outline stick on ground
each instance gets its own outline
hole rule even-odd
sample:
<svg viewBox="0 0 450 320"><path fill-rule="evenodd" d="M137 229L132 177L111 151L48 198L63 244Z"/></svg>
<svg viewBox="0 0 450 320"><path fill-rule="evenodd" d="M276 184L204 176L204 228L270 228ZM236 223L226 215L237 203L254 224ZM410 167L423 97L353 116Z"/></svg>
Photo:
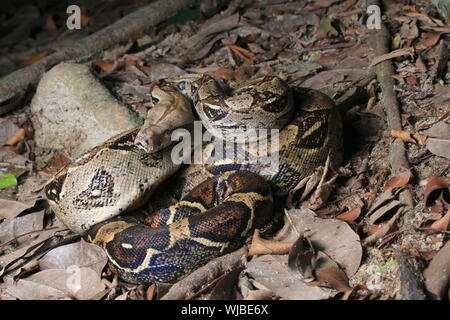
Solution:
<svg viewBox="0 0 450 320"><path fill-rule="evenodd" d="M395 72L392 62L389 60L384 60L373 67L377 75L377 79L380 85L383 95L383 104L387 119L388 126L390 130L402 130L400 109L394 89L394 79L392 76ZM371 43L375 56L374 60L381 56L388 54L390 50L391 37L389 32L385 25L381 22L381 29L373 29L372 34ZM399 139L395 139L390 146L390 150L389 161L394 172L404 169L409 169L410 166L406 156L406 150L404 142ZM414 205L413 197L409 190L404 190L400 196L401 201L410 207ZM369 0L367 5L376 5L380 7L380 2L377 0Z"/></svg>

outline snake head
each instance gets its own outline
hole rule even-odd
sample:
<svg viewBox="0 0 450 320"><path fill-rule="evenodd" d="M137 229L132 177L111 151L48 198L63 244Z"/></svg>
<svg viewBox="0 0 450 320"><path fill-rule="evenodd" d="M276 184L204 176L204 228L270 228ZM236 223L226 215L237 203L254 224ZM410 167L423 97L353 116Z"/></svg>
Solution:
<svg viewBox="0 0 450 320"><path fill-rule="evenodd" d="M163 149L171 144L172 144L171 138L171 134L170 130L166 130L157 126L154 126L150 128L142 128L138 133L134 141L134 144L141 149L148 153L154 153Z"/></svg>

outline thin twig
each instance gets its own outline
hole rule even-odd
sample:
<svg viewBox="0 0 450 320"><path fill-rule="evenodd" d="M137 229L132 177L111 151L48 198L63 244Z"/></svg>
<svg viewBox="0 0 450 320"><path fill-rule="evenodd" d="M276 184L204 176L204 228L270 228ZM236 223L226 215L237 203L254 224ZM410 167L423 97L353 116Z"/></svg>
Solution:
<svg viewBox="0 0 450 320"><path fill-rule="evenodd" d="M10 243L17 241L18 239L30 234L47 231L56 229L60 229L58 231L68 230L68 227L56 226L54 227L53 227L42 229L27 232L18 236L17 236L11 240L8 241L2 244L0 244L0 249L9 244Z"/></svg>

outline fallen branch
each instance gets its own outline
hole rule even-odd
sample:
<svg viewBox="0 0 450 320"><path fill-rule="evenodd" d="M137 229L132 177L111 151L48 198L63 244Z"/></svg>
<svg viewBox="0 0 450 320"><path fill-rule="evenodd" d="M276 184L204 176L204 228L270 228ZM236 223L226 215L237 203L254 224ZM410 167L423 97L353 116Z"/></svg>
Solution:
<svg viewBox="0 0 450 320"><path fill-rule="evenodd" d="M18 70L4 77L0 81L0 104L26 88L29 84L38 80L43 73L55 65L61 62L74 59L78 61L85 59L105 50L117 44L126 42L147 31L152 27L164 21L177 13L180 9L200 2L200 0L159 0L130 14L110 25L90 35L71 46L61 48L55 52L31 65Z"/></svg>
<svg viewBox="0 0 450 320"><path fill-rule="evenodd" d="M383 94L383 104L386 115L388 127L392 130L402 130L400 109L394 89L394 78L391 76L395 74L394 68L390 60L384 60L373 67L375 72ZM391 39L389 32L384 23L381 23L381 28L372 30L371 44L375 55L374 62L379 57L384 56L390 52L389 45L390 47ZM406 156L406 151L404 141L397 139L390 145L390 151L389 160L394 173L402 169L409 169L410 166ZM400 200L411 208L414 204L413 197L410 190L406 189L400 193ZM369 0L367 5L375 5L380 7L380 2L377 0ZM406 224L413 219L405 219Z"/></svg>
<svg viewBox="0 0 450 320"><path fill-rule="evenodd" d="M222 274L229 271L244 265L243 257L245 254L245 247L226 255L213 260L206 264L172 286L166 294L160 300L181 300L193 294L196 289L216 278Z"/></svg>

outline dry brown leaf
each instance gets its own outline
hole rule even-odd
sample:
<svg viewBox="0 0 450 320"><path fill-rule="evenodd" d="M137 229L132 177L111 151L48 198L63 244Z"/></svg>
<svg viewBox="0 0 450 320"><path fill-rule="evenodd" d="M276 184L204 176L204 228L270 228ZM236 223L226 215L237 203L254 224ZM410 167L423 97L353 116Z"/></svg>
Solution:
<svg viewBox="0 0 450 320"><path fill-rule="evenodd" d="M209 295L208 300L233 300L235 291L238 284L239 277L245 267L239 267L229 272L222 277L217 283Z"/></svg>
<svg viewBox="0 0 450 320"><path fill-rule="evenodd" d="M329 287L339 291L347 291L351 290L349 283L349 279L343 270L329 257L325 254L319 250L316 261L314 263L315 272L316 280L323 286Z"/></svg>
<svg viewBox="0 0 450 320"><path fill-rule="evenodd" d="M6 141L16 133L20 129L11 119L7 118L1 118L0 121L0 146L4 145Z"/></svg>
<svg viewBox="0 0 450 320"><path fill-rule="evenodd" d="M24 128L20 128L14 135L7 139L4 143L0 148L1 151L12 151L19 154L23 152L24 142L24 140L26 135L26 131Z"/></svg>
<svg viewBox="0 0 450 320"><path fill-rule="evenodd" d="M169 63L165 63L161 62L156 64L150 65L150 70L145 73L150 77L151 81L158 81L162 79L167 78L173 77L181 75L186 74L186 71L185 71L181 68L175 65Z"/></svg>
<svg viewBox="0 0 450 320"><path fill-rule="evenodd" d="M6 277L5 280L6 289L7 293L16 298L20 300L53 300L70 299L66 293L51 286L46 285L25 280L20 280L16 282L12 277Z"/></svg>
<svg viewBox="0 0 450 320"><path fill-rule="evenodd" d="M95 60L97 61L93 61L92 64L98 67L104 72L109 72L115 67L116 63L116 62L109 60Z"/></svg>
<svg viewBox="0 0 450 320"><path fill-rule="evenodd" d="M362 207L361 206L357 206L343 213L339 214L336 218L337 219L345 221L355 221L360 215L362 211Z"/></svg>
<svg viewBox="0 0 450 320"><path fill-rule="evenodd" d="M362 242L363 245L367 245L375 242L380 239L395 228L397 222L400 217L402 212L403 212L403 207L400 207L395 214L390 220L386 222L381 224L374 233L365 238Z"/></svg>
<svg viewBox="0 0 450 320"><path fill-rule="evenodd" d="M362 250L359 237L346 222L335 219L323 219L318 217L313 211L306 209L292 209L287 212L292 222L285 221L284 227L275 235L274 240L290 242L296 241L301 233L310 240L314 248L318 248L333 259L346 273L350 277L358 270L362 255Z"/></svg>
<svg viewBox="0 0 450 320"><path fill-rule="evenodd" d="M407 83L413 85L417 85L419 84L417 78L415 76L411 75L407 76L406 75L405 79Z"/></svg>
<svg viewBox="0 0 450 320"><path fill-rule="evenodd" d="M236 34L231 35L230 37L224 38L221 40L222 44L227 45L236 44L236 43L238 39L238 35Z"/></svg>
<svg viewBox="0 0 450 320"><path fill-rule="evenodd" d="M272 300L274 296L274 294L271 290L265 289L256 289L258 290L253 290L249 291L247 295L244 298L244 300Z"/></svg>
<svg viewBox="0 0 450 320"><path fill-rule="evenodd" d="M315 260L316 256L316 251L313 247L310 241L305 237L302 234L294 244L291 249L288 256L288 265L290 269L294 271L298 271L304 280L306 281L314 279L314 269L313 264Z"/></svg>
<svg viewBox="0 0 450 320"><path fill-rule="evenodd" d="M407 22L403 23L400 29L400 33L402 37L402 38L412 40L416 39L419 35L419 30L417 26L417 20L415 19L413 19L409 22Z"/></svg>
<svg viewBox="0 0 450 320"><path fill-rule="evenodd" d="M429 136L422 134L415 133L417 134L412 134L411 132L403 130L391 130L391 136L397 138L398 138L404 141L413 143L418 144L422 146L426 145L426 142Z"/></svg>
<svg viewBox="0 0 450 320"><path fill-rule="evenodd" d="M193 36L189 38L185 41L185 45L188 49L192 49L203 44L203 42L208 40L210 36L212 36L215 34L230 30L238 26L240 16L238 12L236 14L226 17L201 29Z"/></svg>
<svg viewBox="0 0 450 320"><path fill-rule="evenodd" d="M146 291L146 300L153 300L156 296L156 286L157 285L154 284L150 285Z"/></svg>
<svg viewBox="0 0 450 320"><path fill-rule="evenodd" d="M341 300L363 300L368 298L372 293L368 288L367 286L361 284L354 287L350 290L345 292ZM365 292L361 295L360 293L361 291Z"/></svg>
<svg viewBox="0 0 450 320"><path fill-rule="evenodd" d="M433 229L444 231L445 231L449 229L450 221L450 207L449 207L446 214L440 219L434 222L430 225L430 228ZM431 230L426 232L429 234L435 233L436 232Z"/></svg>
<svg viewBox="0 0 450 320"><path fill-rule="evenodd" d="M32 240L27 244L23 247L15 250L9 253L0 256L0 276L8 273L20 266L24 265L24 262L28 263L31 258L32 260L35 252L40 249L45 244L47 240L53 237L58 231L60 235L65 235L63 230L67 230L66 226L61 225L46 229L36 233L38 238Z"/></svg>
<svg viewBox="0 0 450 320"><path fill-rule="evenodd" d="M424 202L426 207L431 208L433 212L442 212L442 209L446 209L450 202L449 188L450 184L450 177L434 176L429 178L424 190Z"/></svg>
<svg viewBox="0 0 450 320"><path fill-rule="evenodd" d="M277 296L283 299L292 300L319 300L328 299L330 296L330 292L314 286L308 286L301 278L298 274L298 272L291 271L288 266L288 259L287 255L264 255L253 257L251 261L247 264L245 272L252 278L258 282L261 283Z"/></svg>
<svg viewBox="0 0 450 320"><path fill-rule="evenodd" d="M388 180L382 190L386 191L391 189L400 188L408 184L412 177L412 172L409 170L402 170L393 177Z"/></svg>
<svg viewBox="0 0 450 320"><path fill-rule="evenodd" d="M389 213L391 213L403 204L401 202L397 200L393 200L388 202L384 205L375 210L371 210L367 215L369 218L368 223L369 225L373 225L378 224L379 220L386 216Z"/></svg>
<svg viewBox="0 0 450 320"><path fill-rule="evenodd" d="M247 44L248 48L254 53L256 54L260 53L264 53L267 51L263 49L259 44L251 42Z"/></svg>
<svg viewBox="0 0 450 320"><path fill-rule="evenodd" d="M436 33L424 32L419 39L417 44L416 47L418 50L422 50L433 46L437 44L440 38L440 33Z"/></svg>
<svg viewBox="0 0 450 320"><path fill-rule="evenodd" d="M41 171L40 170L40 174L46 176L50 176L56 173L65 166L70 163L70 159L65 156L60 154L53 160L51 164Z"/></svg>
<svg viewBox="0 0 450 320"><path fill-rule="evenodd" d="M235 72L232 70L228 68L218 68L214 73L214 78L224 79L226 80L230 80L234 79L235 76Z"/></svg>
<svg viewBox="0 0 450 320"><path fill-rule="evenodd" d="M372 62L370 63L369 68L371 68L379 63L384 61L390 59L401 56L408 55L412 57L413 57L414 53L414 48L410 47L408 48L403 48L395 50L391 52L378 57L374 58Z"/></svg>

